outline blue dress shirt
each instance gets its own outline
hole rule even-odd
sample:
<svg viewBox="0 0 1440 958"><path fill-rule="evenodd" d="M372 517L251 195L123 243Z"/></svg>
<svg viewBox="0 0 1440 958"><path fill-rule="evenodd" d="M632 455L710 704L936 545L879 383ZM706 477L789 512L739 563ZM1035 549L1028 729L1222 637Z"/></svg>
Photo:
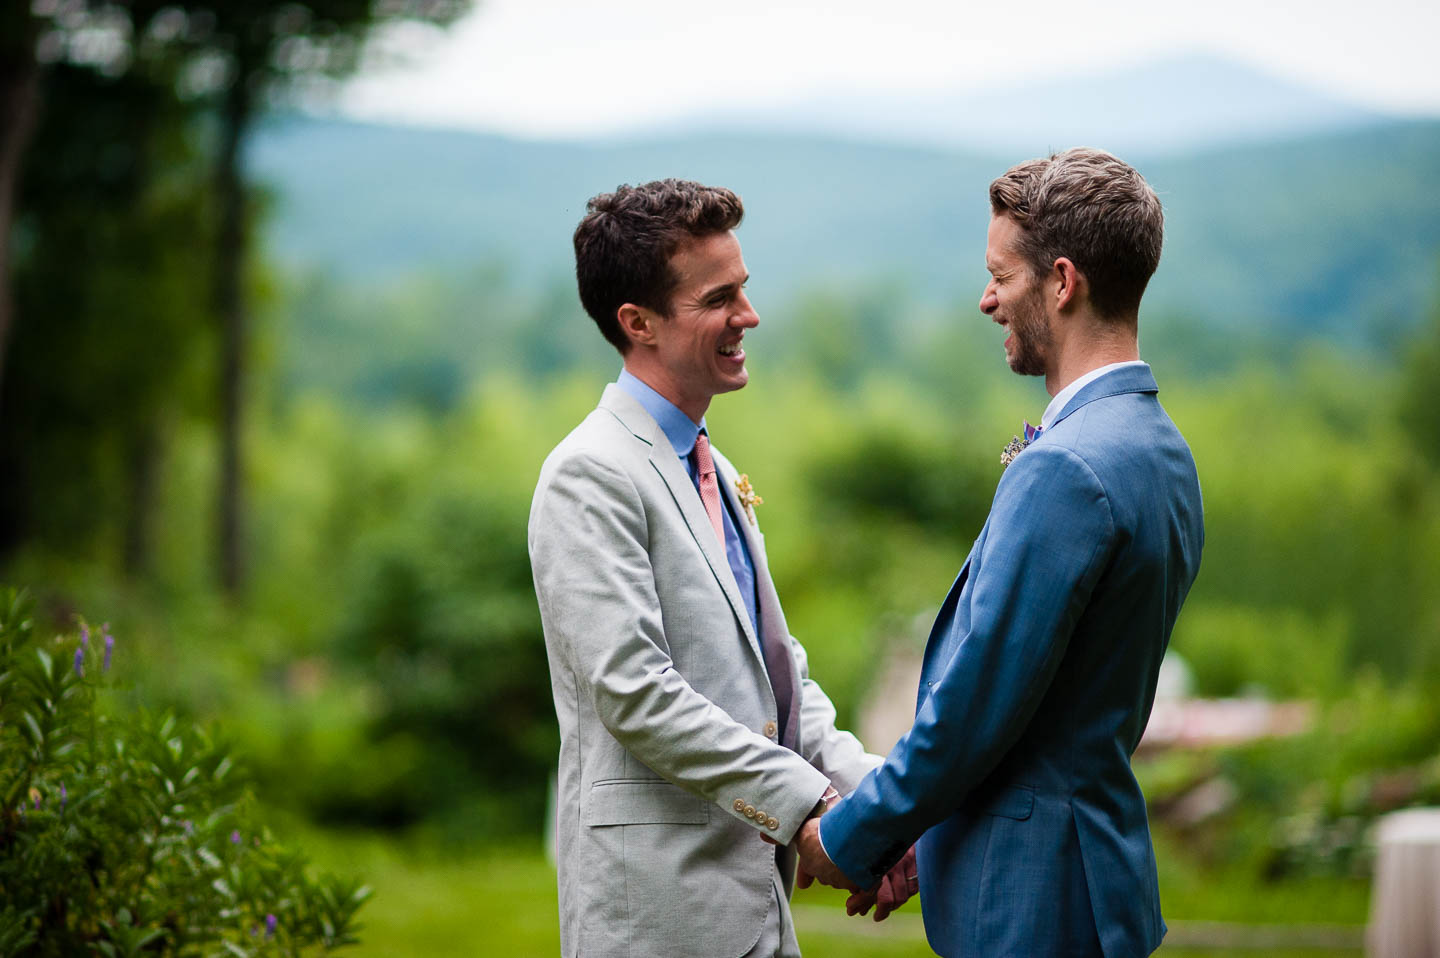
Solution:
<svg viewBox="0 0 1440 958"><path fill-rule="evenodd" d="M698 435L705 427L704 420L697 424L671 402L637 377L622 369L616 384L640 403L661 427L676 454L682 461L698 493L698 471L691 455ZM758 620L756 582L753 561L743 537L739 534L737 521L732 512L728 497L722 494L722 518L727 559L735 578L757 639L763 643Z"/></svg>

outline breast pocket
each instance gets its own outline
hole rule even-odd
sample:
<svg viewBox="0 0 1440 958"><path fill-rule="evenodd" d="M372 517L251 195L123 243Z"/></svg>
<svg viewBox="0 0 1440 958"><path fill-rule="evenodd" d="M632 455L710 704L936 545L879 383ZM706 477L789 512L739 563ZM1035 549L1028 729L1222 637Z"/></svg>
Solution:
<svg viewBox="0 0 1440 958"><path fill-rule="evenodd" d="M1030 818L1034 807L1034 789L1022 786L1009 786L1000 790L984 809L985 814L1021 821Z"/></svg>
<svg viewBox="0 0 1440 958"><path fill-rule="evenodd" d="M591 787L584 815L585 825L592 827L645 824L677 824L706 825L709 820L709 803L668 782L657 780L608 780L595 782Z"/></svg>

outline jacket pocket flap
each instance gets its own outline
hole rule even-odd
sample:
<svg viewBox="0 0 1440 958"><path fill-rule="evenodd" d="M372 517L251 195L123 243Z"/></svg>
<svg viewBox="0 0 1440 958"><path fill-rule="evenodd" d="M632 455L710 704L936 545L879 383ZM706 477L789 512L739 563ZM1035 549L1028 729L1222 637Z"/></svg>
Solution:
<svg viewBox="0 0 1440 958"><path fill-rule="evenodd" d="M706 824L709 819L709 803L668 782L655 780L613 780L597 782L591 786L584 818L587 827L638 824Z"/></svg>
<svg viewBox="0 0 1440 958"><path fill-rule="evenodd" d="M986 814L1020 820L1028 819L1033 811L1034 799L1034 792L1032 788L1020 786L1009 786L1000 790L984 810Z"/></svg>

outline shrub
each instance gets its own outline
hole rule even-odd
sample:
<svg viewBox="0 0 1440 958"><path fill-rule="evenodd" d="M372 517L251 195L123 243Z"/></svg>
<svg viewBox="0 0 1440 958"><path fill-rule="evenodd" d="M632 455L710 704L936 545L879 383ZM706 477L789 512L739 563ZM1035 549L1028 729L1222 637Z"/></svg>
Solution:
<svg viewBox="0 0 1440 958"><path fill-rule="evenodd" d="M0 956L265 954L298 955L310 949L330 950L356 941L354 915L371 893L353 880L310 873L303 855L276 842L257 820L254 799L231 754L215 731L184 723L171 714L107 712L109 674L116 648L107 626L95 631L82 620L76 634L37 640L25 593L0 588L0 903Z"/></svg>

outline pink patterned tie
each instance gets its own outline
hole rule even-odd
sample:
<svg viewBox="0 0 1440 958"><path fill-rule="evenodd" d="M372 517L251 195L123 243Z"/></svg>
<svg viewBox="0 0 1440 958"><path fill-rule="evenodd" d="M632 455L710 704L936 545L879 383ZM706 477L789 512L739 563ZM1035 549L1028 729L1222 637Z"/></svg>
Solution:
<svg viewBox="0 0 1440 958"><path fill-rule="evenodd" d="M702 502L722 548L726 546L721 515L721 503L717 476L707 436L703 431L697 435L695 449L699 491Z"/></svg>

